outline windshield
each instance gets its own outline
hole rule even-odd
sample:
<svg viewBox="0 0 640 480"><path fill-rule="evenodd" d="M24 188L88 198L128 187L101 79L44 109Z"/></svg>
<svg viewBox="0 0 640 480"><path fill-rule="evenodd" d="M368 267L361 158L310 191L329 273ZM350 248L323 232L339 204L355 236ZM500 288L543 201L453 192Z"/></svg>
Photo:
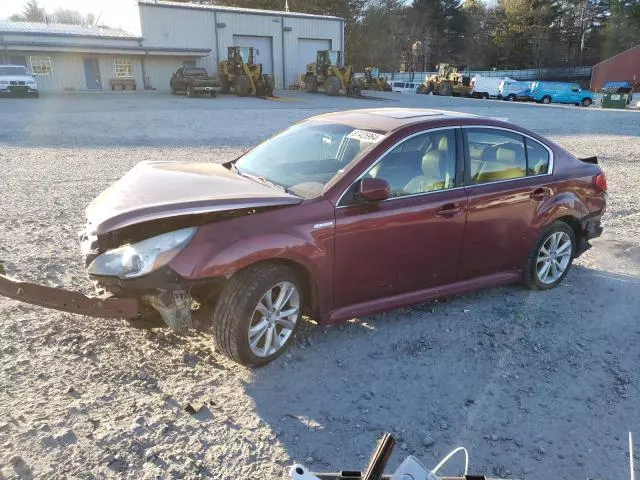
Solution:
<svg viewBox="0 0 640 480"><path fill-rule="evenodd" d="M263 143L239 159L235 165L240 173L264 178L306 198L312 198L320 195L324 186L337 175L359 154L369 149L383 138L383 134L357 129L351 126L316 120L303 122L288 129Z"/></svg>
<svg viewBox="0 0 640 480"><path fill-rule="evenodd" d="M207 75L207 71L203 68L185 68L183 71L185 75Z"/></svg>
<svg viewBox="0 0 640 480"><path fill-rule="evenodd" d="M25 67L21 66L0 66L0 76L22 76L27 75L27 71Z"/></svg>

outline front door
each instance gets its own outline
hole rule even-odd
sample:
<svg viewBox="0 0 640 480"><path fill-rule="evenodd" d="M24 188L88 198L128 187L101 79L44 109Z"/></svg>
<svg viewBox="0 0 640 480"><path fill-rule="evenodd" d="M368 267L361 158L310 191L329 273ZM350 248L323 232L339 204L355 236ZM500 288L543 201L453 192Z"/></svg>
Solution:
<svg viewBox="0 0 640 480"><path fill-rule="evenodd" d="M423 132L409 138L381 158L363 175L386 180L390 184L391 198L377 203L361 203L352 192L357 189L357 181L347 193L336 209L335 252L334 308L338 308L448 283L455 281L466 213L466 198L464 189L459 187L460 176L457 172L456 128Z"/></svg>
<svg viewBox="0 0 640 480"><path fill-rule="evenodd" d="M92 90L102 90L102 85L100 72L99 63L97 59L84 59L84 65L86 81L87 89Z"/></svg>
<svg viewBox="0 0 640 480"><path fill-rule="evenodd" d="M466 187L468 206L465 234L460 257L459 280L523 268L536 237L537 228L534 224L537 208L552 192L549 174L551 157L548 149L538 142L515 132L490 128L464 128L468 157Z"/></svg>

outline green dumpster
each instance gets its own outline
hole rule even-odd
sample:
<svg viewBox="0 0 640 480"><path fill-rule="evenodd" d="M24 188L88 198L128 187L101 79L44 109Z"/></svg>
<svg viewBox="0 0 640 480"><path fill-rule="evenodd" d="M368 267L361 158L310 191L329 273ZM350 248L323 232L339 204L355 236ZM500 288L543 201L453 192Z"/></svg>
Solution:
<svg viewBox="0 0 640 480"><path fill-rule="evenodd" d="M604 92L601 102L601 108L617 108L624 109L629 101L629 93L612 93Z"/></svg>

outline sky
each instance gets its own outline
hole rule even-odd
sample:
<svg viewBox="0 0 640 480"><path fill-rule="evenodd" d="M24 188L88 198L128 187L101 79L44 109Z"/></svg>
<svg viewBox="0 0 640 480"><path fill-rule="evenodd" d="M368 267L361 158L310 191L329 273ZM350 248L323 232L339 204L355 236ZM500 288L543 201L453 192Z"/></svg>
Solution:
<svg viewBox="0 0 640 480"><path fill-rule="evenodd" d="M121 28L131 33L140 34L139 18L136 0L38 0L38 3L47 11L51 12L58 8L62 8L76 10L84 14L93 13L96 17L100 16L100 24L104 24L112 27ZM25 0L0 0L0 19L6 19L13 14L17 13L21 13Z"/></svg>

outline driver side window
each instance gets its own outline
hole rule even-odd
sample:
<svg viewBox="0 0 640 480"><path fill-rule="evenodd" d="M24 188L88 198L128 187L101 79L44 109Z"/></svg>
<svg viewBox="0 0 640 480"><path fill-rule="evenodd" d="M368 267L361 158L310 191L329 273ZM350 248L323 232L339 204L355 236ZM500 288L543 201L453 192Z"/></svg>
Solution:
<svg viewBox="0 0 640 480"><path fill-rule="evenodd" d="M391 198L424 193L452 188L455 186L456 159L456 141L454 129L448 129L428 132L414 136L406 140L387 154L364 175L385 180L390 185Z"/></svg>

